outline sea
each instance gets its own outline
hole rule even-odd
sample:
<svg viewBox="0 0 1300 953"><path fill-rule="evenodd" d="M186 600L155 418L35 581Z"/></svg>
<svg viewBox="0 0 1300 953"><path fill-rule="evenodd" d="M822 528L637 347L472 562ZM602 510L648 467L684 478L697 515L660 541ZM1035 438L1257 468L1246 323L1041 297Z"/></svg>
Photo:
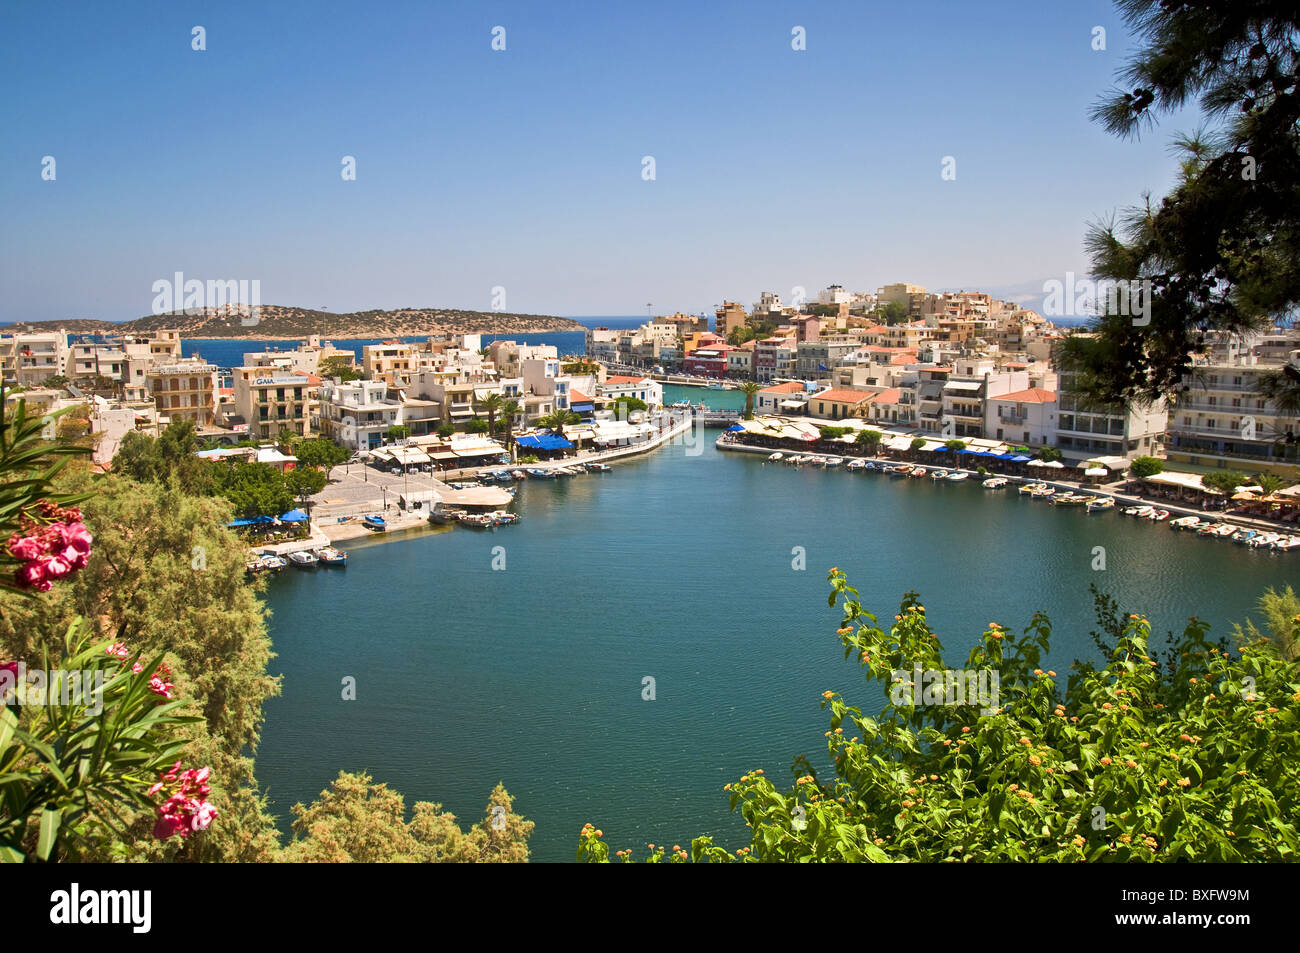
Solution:
<svg viewBox="0 0 1300 953"><path fill-rule="evenodd" d="M530 845L535 861L572 861L584 823L596 824L613 849L680 844L707 833L732 850L749 843L743 820L730 811L724 785L759 767L780 786L798 754L825 765L827 716L819 707L822 691L835 690L870 714L881 709L885 696L844 653L835 633L841 616L827 605L827 570L840 567L884 626L890 623L907 591L917 590L949 664L959 668L990 620L1021 631L1040 610L1053 622L1051 649L1044 665L1067 677L1074 660L1098 660L1091 583L1118 600L1122 611L1146 613L1160 639L1195 616L1209 621L1215 638L1252 614L1263 590L1297 583L1300 556L1262 552L1174 532L1166 525L1045 505L1013 493L984 491L977 480L951 484L766 464L764 456L718 451L709 438L618 463L610 473L519 483L520 524L485 532L456 526L350 545L346 570L286 571L267 583L276 672L283 675L283 695L268 702L256 773L287 832L291 805L316 799L341 770L365 773L414 800L438 802L466 824L482 819L491 788L503 781L520 812L537 823ZM740 393L666 387L665 402L705 399L711 406L739 406ZM343 683L356 679L356 700L344 700Z"/></svg>

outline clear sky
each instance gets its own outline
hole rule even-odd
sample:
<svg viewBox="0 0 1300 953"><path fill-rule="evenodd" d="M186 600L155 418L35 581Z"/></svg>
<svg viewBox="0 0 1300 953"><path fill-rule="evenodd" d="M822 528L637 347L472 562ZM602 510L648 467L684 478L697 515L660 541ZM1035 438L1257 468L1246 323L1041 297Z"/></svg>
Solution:
<svg viewBox="0 0 1300 953"><path fill-rule="evenodd" d="M1131 41L1110 2L1041 0L799 3L760 0L633 3L317 2L8 2L0 13L0 289L0 322L80 317L123 321L149 313L159 278L259 279L264 303L347 310L427 305L489 310L494 286L506 288L506 311L576 315L710 310L725 297L751 304L762 290L820 289L831 283L868 291L892 281L1009 292L1088 270L1081 239L1088 222L1170 186L1176 165L1166 146L1175 122L1135 142L1112 139L1086 115L1124 61ZM1093 26L1106 27L1106 51L1092 50ZM356 157L356 181L342 180L342 159ZM195 25L206 29L206 51L191 49ZM505 27L505 51L491 49L493 27ZM807 50L792 50L793 27L805 29ZM955 158L956 179L940 177L944 156ZM44 156L55 157L55 180L41 178ZM643 179L643 156L655 157L655 180Z"/></svg>

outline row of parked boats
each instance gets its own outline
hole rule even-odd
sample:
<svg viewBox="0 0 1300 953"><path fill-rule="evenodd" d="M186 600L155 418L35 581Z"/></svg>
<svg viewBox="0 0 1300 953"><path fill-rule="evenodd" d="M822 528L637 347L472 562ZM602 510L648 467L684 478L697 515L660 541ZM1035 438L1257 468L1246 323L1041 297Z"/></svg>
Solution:
<svg viewBox="0 0 1300 953"><path fill-rule="evenodd" d="M486 512L472 512L456 507L444 507L438 506L432 511L429 517L430 523L443 524L458 523L473 528L485 529L520 523L521 517L517 514L502 510Z"/></svg>
<svg viewBox="0 0 1300 953"><path fill-rule="evenodd" d="M328 546L312 550L301 550L282 556L272 551L250 553L246 563L246 570L250 575L265 572L278 572L290 565L305 569L313 569L323 566L347 566L347 552Z"/></svg>

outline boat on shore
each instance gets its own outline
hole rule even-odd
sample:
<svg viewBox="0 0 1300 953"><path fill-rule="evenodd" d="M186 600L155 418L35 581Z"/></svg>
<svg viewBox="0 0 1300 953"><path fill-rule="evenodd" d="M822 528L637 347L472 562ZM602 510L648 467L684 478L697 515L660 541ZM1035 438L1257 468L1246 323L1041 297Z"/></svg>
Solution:
<svg viewBox="0 0 1300 953"><path fill-rule="evenodd" d="M363 518L363 525L367 528L378 531L387 531L387 524L384 517L375 515L368 515Z"/></svg>

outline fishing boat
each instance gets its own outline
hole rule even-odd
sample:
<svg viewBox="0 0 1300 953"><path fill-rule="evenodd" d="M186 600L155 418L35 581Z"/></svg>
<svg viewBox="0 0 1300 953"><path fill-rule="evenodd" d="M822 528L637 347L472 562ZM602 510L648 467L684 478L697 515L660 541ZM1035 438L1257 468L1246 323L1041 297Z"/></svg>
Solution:
<svg viewBox="0 0 1300 953"><path fill-rule="evenodd" d="M772 462L774 463L779 462L784 458L784 454L777 452L772 454L768 457L766 462Z"/></svg>
<svg viewBox="0 0 1300 953"><path fill-rule="evenodd" d="M1169 519L1170 515L1170 511L1163 509L1156 509L1146 517L1149 520L1155 522L1161 522Z"/></svg>
<svg viewBox="0 0 1300 953"><path fill-rule="evenodd" d="M1028 484L1022 484L1018 489L1019 494L1024 495L1033 495L1038 492L1047 489L1046 483L1030 483Z"/></svg>
<svg viewBox="0 0 1300 953"><path fill-rule="evenodd" d="M435 505L428 518L430 523L445 525L456 521L458 517L466 512L463 508L449 507L440 503Z"/></svg>
<svg viewBox="0 0 1300 953"><path fill-rule="evenodd" d="M969 478L969 473L958 470L956 471L951 471L946 475L946 480L953 482L958 482L963 481Z"/></svg>
<svg viewBox="0 0 1300 953"><path fill-rule="evenodd" d="M293 552L288 554L288 559L295 568L314 569L318 567L320 559L311 552L306 550Z"/></svg>
<svg viewBox="0 0 1300 953"><path fill-rule="evenodd" d="M983 481L982 485L984 489L993 490L1001 489L1007 486L1009 482L1006 478L998 477L993 477Z"/></svg>
<svg viewBox="0 0 1300 953"><path fill-rule="evenodd" d="M1238 530L1231 535L1231 541L1240 545L1246 545L1259 534L1259 530L1243 528Z"/></svg>
<svg viewBox="0 0 1300 953"><path fill-rule="evenodd" d="M946 479L948 475L948 471L941 469L938 469L930 471L929 476L932 480L936 481Z"/></svg>
<svg viewBox="0 0 1300 953"><path fill-rule="evenodd" d="M1212 519L1195 528L1197 535L1207 536L1215 534L1224 524Z"/></svg>
<svg viewBox="0 0 1300 953"><path fill-rule="evenodd" d="M1272 547L1274 551L1288 552L1296 549L1300 549L1300 536L1283 536L1273 543Z"/></svg>
<svg viewBox="0 0 1300 953"><path fill-rule="evenodd" d="M520 523L521 519L519 515L503 510L497 510L486 514L493 519L494 525L508 525Z"/></svg>
<svg viewBox="0 0 1300 953"><path fill-rule="evenodd" d="M846 465L846 469L851 470L861 470L865 469L868 462L859 458L856 458L849 461Z"/></svg>
<svg viewBox="0 0 1300 953"><path fill-rule="evenodd" d="M507 470L496 470L493 475L496 482L503 483L507 483L513 480L512 474Z"/></svg>
<svg viewBox="0 0 1300 953"><path fill-rule="evenodd" d="M522 470L516 469L511 472L511 476L514 481L521 481L527 479L527 474Z"/></svg>
<svg viewBox="0 0 1300 953"><path fill-rule="evenodd" d="M907 477L912 471L913 467L909 464L900 464L888 469L887 471L891 477Z"/></svg>
<svg viewBox="0 0 1300 953"><path fill-rule="evenodd" d="M372 515L368 515L363 518L363 525L368 528L378 531L386 531L387 527L386 521L382 516Z"/></svg>
<svg viewBox="0 0 1300 953"><path fill-rule="evenodd" d="M528 476L535 479L555 479L554 473L548 469L533 467L526 470Z"/></svg>
<svg viewBox="0 0 1300 953"><path fill-rule="evenodd" d="M273 553L265 553L260 556L259 563L261 571L279 572L288 566L288 562L285 558Z"/></svg>
<svg viewBox="0 0 1300 953"><path fill-rule="evenodd" d="M1052 497L1057 493L1056 489L1050 486L1044 484L1038 489L1037 489L1030 494L1032 499L1041 499L1050 501Z"/></svg>
<svg viewBox="0 0 1300 953"><path fill-rule="evenodd" d="M1140 518L1144 518L1155 509L1148 505L1133 505L1125 508L1121 511L1122 515Z"/></svg>
<svg viewBox="0 0 1300 953"><path fill-rule="evenodd" d="M1264 549L1271 548L1276 541L1281 538L1281 534L1274 532L1262 532L1249 541L1248 544L1251 548Z"/></svg>
<svg viewBox="0 0 1300 953"><path fill-rule="evenodd" d="M463 513L457 516L458 522L472 528L485 529L490 528L496 524L491 516L487 514L471 513Z"/></svg>
<svg viewBox="0 0 1300 953"><path fill-rule="evenodd" d="M1097 512L1104 512L1115 508L1115 502L1113 498L1109 497L1099 497L1088 501L1085 505L1086 511L1090 513Z"/></svg>
<svg viewBox="0 0 1300 953"><path fill-rule="evenodd" d="M823 456L816 455L809 457L807 462L810 462L813 466L824 467L826 463L826 458Z"/></svg>
<svg viewBox="0 0 1300 953"><path fill-rule="evenodd" d="M880 472L885 469L885 465L874 460L864 461L862 469L866 472Z"/></svg>
<svg viewBox="0 0 1300 953"><path fill-rule="evenodd" d="M928 471L924 466L916 466L906 475L910 478L921 478L925 477Z"/></svg>
<svg viewBox="0 0 1300 953"><path fill-rule="evenodd" d="M254 574L263 570L260 556L250 556L246 559L245 566L246 573Z"/></svg>
<svg viewBox="0 0 1300 953"><path fill-rule="evenodd" d="M347 553L331 546L327 546L315 550L315 554L322 565L329 566L345 566L347 562Z"/></svg>
<svg viewBox="0 0 1300 953"><path fill-rule="evenodd" d="M830 456L825 458L823 465L827 468L832 468L837 467L843 464L845 460L841 457L835 456Z"/></svg>
<svg viewBox="0 0 1300 953"><path fill-rule="evenodd" d="M1223 524L1216 527L1211 531L1210 535L1220 538L1230 538L1234 536L1236 532L1236 527L1230 524Z"/></svg>
<svg viewBox="0 0 1300 953"><path fill-rule="evenodd" d="M720 391L725 390L724 385L719 382L715 381L711 382L707 385L707 389L713 391Z"/></svg>
<svg viewBox="0 0 1300 953"><path fill-rule="evenodd" d="M600 462L589 462L583 465L588 472L609 472L613 469L610 465Z"/></svg>
<svg viewBox="0 0 1300 953"><path fill-rule="evenodd" d="M1185 530L1194 530L1200 525L1200 521L1199 517L1193 516L1185 516L1168 521L1170 528L1176 531Z"/></svg>
<svg viewBox="0 0 1300 953"><path fill-rule="evenodd" d="M1071 506L1084 505L1092 500L1093 498L1085 494L1066 492L1055 494L1053 498L1049 501L1053 506Z"/></svg>

